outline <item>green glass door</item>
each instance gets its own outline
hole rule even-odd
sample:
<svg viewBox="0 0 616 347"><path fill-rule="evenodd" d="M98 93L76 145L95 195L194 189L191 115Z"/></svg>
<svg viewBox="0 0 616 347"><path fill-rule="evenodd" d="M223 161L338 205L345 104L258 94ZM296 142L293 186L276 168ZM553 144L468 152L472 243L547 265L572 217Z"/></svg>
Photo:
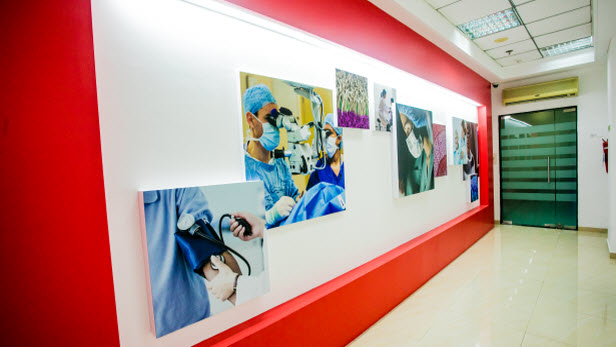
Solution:
<svg viewBox="0 0 616 347"><path fill-rule="evenodd" d="M556 227L555 218L555 173L551 168L555 159L556 152L554 139L555 127L553 111L542 111L500 117L501 180L501 217L503 223L520 225Z"/></svg>
<svg viewBox="0 0 616 347"><path fill-rule="evenodd" d="M556 154L554 164L556 199L555 211L556 213L556 224L558 228L573 229L577 229L577 124L577 111L575 107L554 110L555 114L555 134Z"/></svg>
<svg viewBox="0 0 616 347"><path fill-rule="evenodd" d="M504 116L500 116L501 222L505 224L577 229L577 116L576 107L561 109L540 111Z"/></svg>

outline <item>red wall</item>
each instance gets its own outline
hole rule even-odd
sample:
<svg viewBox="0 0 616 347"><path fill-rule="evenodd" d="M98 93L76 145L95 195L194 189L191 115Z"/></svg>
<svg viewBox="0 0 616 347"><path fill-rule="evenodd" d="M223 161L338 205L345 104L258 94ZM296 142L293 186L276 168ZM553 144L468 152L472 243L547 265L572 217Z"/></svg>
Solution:
<svg viewBox="0 0 616 347"><path fill-rule="evenodd" d="M1 294L5 301L3 308L2 341L8 345L93 345L110 346L119 344L114 298L104 196L93 55L90 2L59 0L54 2L2 1L0 27L5 35L0 50L3 88L0 98L2 109L0 116L0 194L2 251L0 257L3 262ZM490 86L486 80L365 0L314 0L310 1L232 0L240 5L366 54L473 99L487 106L479 108L481 207L469 212L422 236L307 293L206 341L201 344L340 345L351 340L390 310L491 229L493 221ZM386 295L380 294L380 283L397 278Z"/></svg>
<svg viewBox="0 0 616 347"><path fill-rule="evenodd" d="M2 42L0 46L0 79L2 83L0 99L0 243L2 317L0 344L7 346L73 345L86 346L94 345L111 346L119 344L112 278L100 147L90 7L90 1L59 0L55 1L2 1L0 7Z"/></svg>

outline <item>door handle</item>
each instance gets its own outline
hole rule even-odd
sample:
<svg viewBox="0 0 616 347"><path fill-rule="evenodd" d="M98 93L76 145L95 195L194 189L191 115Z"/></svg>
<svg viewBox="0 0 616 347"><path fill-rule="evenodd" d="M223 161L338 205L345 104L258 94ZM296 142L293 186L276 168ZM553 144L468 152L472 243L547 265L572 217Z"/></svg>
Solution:
<svg viewBox="0 0 616 347"><path fill-rule="evenodd" d="M550 183L550 156L548 156L547 161L547 168L548 178L547 182Z"/></svg>

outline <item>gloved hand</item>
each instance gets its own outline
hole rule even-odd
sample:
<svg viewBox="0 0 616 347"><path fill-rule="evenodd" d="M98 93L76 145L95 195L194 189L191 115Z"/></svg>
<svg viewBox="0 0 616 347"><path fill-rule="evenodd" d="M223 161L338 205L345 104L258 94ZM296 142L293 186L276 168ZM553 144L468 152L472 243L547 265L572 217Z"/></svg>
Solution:
<svg viewBox="0 0 616 347"><path fill-rule="evenodd" d="M231 218L230 223L230 230L234 236L239 238L244 241L248 241L257 237L263 237L263 233L265 229L265 221L258 217L250 213L246 212L236 212L231 214L233 216L242 218L247 221L250 225L252 230L252 234L248 236L244 235L245 228L238 223L235 218Z"/></svg>
<svg viewBox="0 0 616 347"><path fill-rule="evenodd" d="M215 256L211 256L210 259L211 263L218 269L218 273L214 279L206 283L206 287L211 293L213 295L222 301L228 300L234 303L235 299L231 297L235 294L233 288L235 279L238 274L234 273L229 266L222 262L219 258Z"/></svg>
<svg viewBox="0 0 616 347"><path fill-rule="evenodd" d="M267 211L265 215L267 224L272 225L278 222L287 217L290 213L296 202L293 198L287 196L283 196L276 202L272 208Z"/></svg>

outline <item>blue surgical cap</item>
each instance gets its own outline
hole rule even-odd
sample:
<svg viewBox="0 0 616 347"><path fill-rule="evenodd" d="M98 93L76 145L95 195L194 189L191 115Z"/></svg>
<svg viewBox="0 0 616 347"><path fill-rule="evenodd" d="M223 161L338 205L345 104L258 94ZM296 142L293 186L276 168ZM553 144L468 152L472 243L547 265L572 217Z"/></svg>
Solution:
<svg viewBox="0 0 616 347"><path fill-rule="evenodd" d="M336 127L334 124L334 117L333 113L328 113L330 114L327 114L324 120L324 125L326 124L330 124L334 130L339 136L342 135L342 128L340 127ZM343 149L342 148L342 139L339 148Z"/></svg>
<svg viewBox="0 0 616 347"><path fill-rule="evenodd" d="M398 111L406 116L412 122L414 127L422 127L426 126L428 122L427 115L426 111L420 109L414 110L414 108L405 105L397 104L396 106Z"/></svg>
<svg viewBox="0 0 616 347"><path fill-rule="evenodd" d="M342 128L340 127L336 127L334 121L334 117L333 113L328 113L330 114L327 114L324 120L324 124L330 124L334 130L338 135L341 135L342 133Z"/></svg>
<svg viewBox="0 0 616 347"><path fill-rule="evenodd" d="M256 114L261 108L270 103L277 103L274 97L268 87L264 84L259 84L249 88L244 92L243 99L244 111Z"/></svg>

